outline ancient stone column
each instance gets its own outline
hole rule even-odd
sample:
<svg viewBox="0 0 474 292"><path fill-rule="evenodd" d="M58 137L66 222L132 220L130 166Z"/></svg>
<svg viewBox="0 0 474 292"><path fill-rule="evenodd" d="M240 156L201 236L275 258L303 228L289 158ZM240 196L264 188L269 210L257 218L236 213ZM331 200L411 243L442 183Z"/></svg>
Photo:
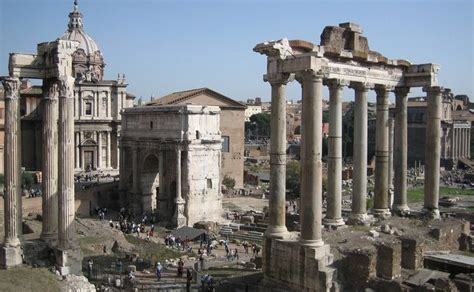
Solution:
<svg viewBox="0 0 474 292"><path fill-rule="evenodd" d="M78 170L79 170L80 166L79 165L79 147L80 145L79 132L75 132L75 169Z"/></svg>
<svg viewBox="0 0 474 292"><path fill-rule="evenodd" d="M302 85L302 138L301 161L301 209L300 213L301 231L300 241L303 246L319 246L323 245L321 229L322 225L322 119L322 81L323 76L311 70L307 70L298 74L297 79ZM273 134L273 124L272 126L272 136Z"/></svg>
<svg viewBox="0 0 474 292"><path fill-rule="evenodd" d="M182 171L181 162L181 150L178 148L176 151L176 181L175 179L176 185L176 197L175 201L176 205L174 217L173 219L177 228L187 225L186 218L184 215L185 201L182 196L182 184L181 186L182 180L181 175Z"/></svg>
<svg viewBox="0 0 474 292"><path fill-rule="evenodd" d="M389 171L388 166L389 144L389 129L388 125L389 113L388 111L389 107L389 93L391 89L386 86L377 85L375 88L377 96L376 131L375 164L375 176L374 207L373 212L376 217L388 217L391 215L389 210L388 201L388 179Z"/></svg>
<svg viewBox="0 0 474 292"><path fill-rule="evenodd" d="M389 133L389 145L388 166L388 185L389 189L393 189L393 164L394 144L394 119L389 117L388 121ZM391 207L391 204L389 204L389 207Z"/></svg>
<svg viewBox="0 0 474 292"><path fill-rule="evenodd" d="M267 238L284 238L287 232L285 213L286 171L286 148L287 144L286 135L286 103L285 88L290 76L289 75L279 74L280 75L267 76L267 80L271 85L272 90L271 97L271 120L270 153L270 184L269 207L269 225L265 233Z"/></svg>
<svg viewBox="0 0 474 292"><path fill-rule="evenodd" d="M395 110L396 114L395 118L394 141L394 200L393 209L395 213L402 215L408 212L409 210L407 203L407 98L410 88L408 87L396 87L395 90L396 102L396 106Z"/></svg>
<svg viewBox="0 0 474 292"><path fill-rule="evenodd" d="M369 223L372 218L367 215L366 201L367 199L367 167L368 125L367 100L368 90L373 88L373 84L357 83L351 83L351 86L355 91L354 132L353 159L353 182L352 205L351 214L347 224L358 225L364 225Z"/></svg>
<svg viewBox="0 0 474 292"><path fill-rule="evenodd" d="M74 78L69 76L59 80L60 84L59 107L59 144L58 148L59 152L59 185L58 190L59 194L58 201L59 208L58 231L58 245L59 249L64 250L71 248L73 246L74 230L75 205L74 180L74 96L73 92L74 86ZM62 265L66 265L64 262Z"/></svg>
<svg viewBox="0 0 474 292"><path fill-rule="evenodd" d="M164 174L165 160L164 162L165 157L164 150L160 150L159 153L159 185L158 202L159 202L157 206L158 209L162 207L162 206L158 205L161 203L159 201L164 198Z"/></svg>
<svg viewBox="0 0 474 292"><path fill-rule="evenodd" d="M327 204L326 216L323 221L324 225L329 226L337 226L345 224L342 218L341 208L342 202L342 102L341 102L343 87L349 84L343 80L337 79L331 79L326 82L329 89L329 102L330 100L329 123L328 160L328 181Z"/></svg>
<svg viewBox="0 0 474 292"><path fill-rule="evenodd" d="M20 238L22 230L19 228L20 224L22 210L19 201L21 198L21 177L20 173L21 161L21 143L20 139L21 135L20 118L20 96L19 92L20 82L18 78L6 77L2 81L5 92L5 132L4 151L5 155L4 160L5 183L4 200L4 225L5 235L3 245L0 249L0 263L3 268L11 268L22 264L22 252Z"/></svg>
<svg viewBox="0 0 474 292"><path fill-rule="evenodd" d="M427 94L427 118L425 152L425 170L424 193L424 210L427 215L432 218L439 218L438 202L439 198L439 181L440 171L441 125L442 103L442 96L443 88L438 86L422 88Z"/></svg>
<svg viewBox="0 0 474 292"><path fill-rule="evenodd" d="M102 132L100 131L98 131L97 134L98 152L97 150L97 168L100 169L102 168Z"/></svg>
<svg viewBox="0 0 474 292"><path fill-rule="evenodd" d="M139 192L139 188L138 167L138 150L137 146L134 145L132 148L132 191L135 195L136 194Z"/></svg>
<svg viewBox="0 0 474 292"><path fill-rule="evenodd" d="M46 82L43 88L44 95L42 100L43 106L43 136L42 175L42 232L40 238L45 241L51 244L55 244L58 239L58 101L59 91L58 84L54 81ZM74 160L77 161L77 156Z"/></svg>
<svg viewBox="0 0 474 292"><path fill-rule="evenodd" d="M107 131L107 163L106 167L109 168L111 168L111 135L110 131Z"/></svg>

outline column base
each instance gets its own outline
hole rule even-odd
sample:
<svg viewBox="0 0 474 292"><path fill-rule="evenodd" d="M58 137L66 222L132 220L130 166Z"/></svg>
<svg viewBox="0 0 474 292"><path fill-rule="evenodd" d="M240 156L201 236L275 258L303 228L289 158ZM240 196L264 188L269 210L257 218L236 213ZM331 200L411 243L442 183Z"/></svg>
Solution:
<svg viewBox="0 0 474 292"><path fill-rule="evenodd" d="M321 239L316 240L312 240L300 239L299 242L300 245L304 247L319 247L324 246L324 241Z"/></svg>
<svg viewBox="0 0 474 292"><path fill-rule="evenodd" d="M423 216L427 217L431 219L439 219L441 218L440 214L439 209L433 209L423 208L422 211Z"/></svg>
<svg viewBox="0 0 474 292"><path fill-rule="evenodd" d="M264 235L265 235L266 238L283 239L287 237L288 233L286 226L269 226L266 230Z"/></svg>
<svg viewBox="0 0 474 292"><path fill-rule="evenodd" d="M5 269L7 269L15 267L22 265L23 261L22 259L23 257L23 252L20 245L13 247L1 246L0 249L0 266Z"/></svg>
<svg viewBox="0 0 474 292"><path fill-rule="evenodd" d="M399 216L405 216L410 214L410 209L406 204L404 205L393 205L392 209L395 214Z"/></svg>
<svg viewBox="0 0 474 292"><path fill-rule="evenodd" d="M56 233L41 233L40 238L42 241L46 242L49 246L53 247L57 245L58 241L58 234Z"/></svg>
<svg viewBox="0 0 474 292"><path fill-rule="evenodd" d="M391 217L391 213L389 209L387 208L383 209L373 209L372 212L375 218L386 219Z"/></svg>
<svg viewBox="0 0 474 292"><path fill-rule="evenodd" d="M75 248L68 249L56 248L55 250L56 264L56 268L62 276L70 274L81 275L82 273L82 261L83 259L81 250L77 247L73 247Z"/></svg>
<svg viewBox="0 0 474 292"><path fill-rule="evenodd" d="M343 219L341 218L324 218L323 221L323 225L327 227L336 227L345 225L345 223Z"/></svg>
<svg viewBox="0 0 474 292"><path fill-rule="evenodd" d="M347 224L350 225L360 225L367 226L371 225L374 221L374 217L371 215L366 214L368 213L364 213L362 214L351 214L347 221Z"/></svg>

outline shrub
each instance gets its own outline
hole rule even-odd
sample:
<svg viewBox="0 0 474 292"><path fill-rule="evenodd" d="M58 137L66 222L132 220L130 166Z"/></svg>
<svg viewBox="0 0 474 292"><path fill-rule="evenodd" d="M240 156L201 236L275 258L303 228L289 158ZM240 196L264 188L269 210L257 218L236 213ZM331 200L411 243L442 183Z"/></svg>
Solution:
<svg viewBox="0 0 474 292"><path fill-rule="evenodd" d="M233 178L226 175L223 180L222 183L227 189L233 189L235 186L235 179L233 179Z"/></svg>

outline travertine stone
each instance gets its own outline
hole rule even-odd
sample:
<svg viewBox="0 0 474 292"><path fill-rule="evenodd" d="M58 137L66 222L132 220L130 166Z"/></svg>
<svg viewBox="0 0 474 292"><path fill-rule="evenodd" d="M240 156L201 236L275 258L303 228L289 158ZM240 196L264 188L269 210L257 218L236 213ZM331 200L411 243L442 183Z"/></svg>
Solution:
<svg viewBox="0 0 474 292"><path fill-rule="evenodd" d="M342 100L341 102L343 88L349 83L339 79L330 79L326 82L329 89L330 100L329 125L328 162L328 184L327 207L326 216L323 221L324 225L329 226L331 225L336 226L345 224L342 218L341 208L342 202Z"/></svg>
<svg viewBox="0 0 474 292"><path fill-rule="evenodd" d="M267 80L271 85L272 90L271 99L272 108L271 123L270 158L270 186L269 209L269 225L265 234L267 237L278 238L282 238L286 236L287 232L287 228L285 224L285 196L286 188L285 186L286 180L286 102L285 89L286 85L290 80L290 76L286 74L267 76Z"/></svg>
<svg viewBox="0 0 474 292"><path fill-rule="evenodd" d="M442 104L442 94L443 88L438 86L428 87L423 89L427 94L427 120L425 152L425 171L424 194L424 210L428 216L435 218L439 218L438 202L439 198L439 182L440 170L441 126Z"/></svg>
<svg viewBox="0 0 474 292"><path fill-rule="evenodd" d="M301 159L302 163L301 200L301 210L300 214L301 222L301 244L307 246L321 246L323 243L321 232L322 216L322 164L321 160L322 156L322 76L313 71L309 70L301 73L297 77L298 81L302 84L302 90L303 94L302 103L302 130L302 155Z"/></svg>
<svg viewBox="0 0 474 292"><path fill-rule="evenodd" d="M396 110L394 136L394 198L393 211L398 214L402 215L408 212L409 208L407 204L407 128L407 98L410 88L408 87L395 87L396 105L395 112Z"/></svg>
<svg viewBox="0 0 474 292"><path fill-rule="evenodd" d="M5 146L4 150L6 154L4 159L5 181L4 204L4 223L5 233L4 242L0 252L0 257L1 265L6 268L22 265L20 240L21 232L21 180L20 172L21 160L21 143L20 139L21 135L20 120L20 99L19 91L20 81L16 78L7 77L2 81L5 92Z"/></svg>
<svg viewBox="0 0 474 292"><path fill-rule="evenodd" d="M45 82L43 87L45 94L43 98L43 138L42 183L42 228L41 239L53 245L57 241L58 233L58 99L59 91L58 84L54 81Z"/></svg>
<svg viewBox="0 0 474 292"><path fill-rule="evenodd" d="M67 249L71 247L74 236L74 217L75 215L74 194L74 114L73 110L74 102L74 97L73 93L74 85L74 77L65 77L59 80L60 84L59 107L59 184L59 195L58 199L59 207L58 234L59 241L58 246L61 249Z"/></svg>
<svg viewBox="0 0 474 292"><path fill-rule="evenodd" d="M177 149L176 152L176 201L175 199L176 207L174 217L175 224L177 228L187 225L186 218L184 215L185 203L185 202L182 196L182 173L181 168L182 170L181 159L182 153L180 149Z"/></svg>
<svg viewBox="0 0 474 292"><path fill-rule="evenodd" d="M367 214L366 202L367 194L367 143L368 137L367 128L367 98L368 90L374 87L374 84L361 83L351 83L351 88L355 89L355 101L354 124L354 137L353 162L353 182L352 205L352 211L348 223L357 225L360 224L364 225L369 223L371 219Z"/></svg>
<svg viewBox="0 0 474 292"><path fill-rule="evenodd" d="M375 88L377 96L376 130L376 148L375 152L376 160L375 182L374 207L373 212L376 217L389 217L390 215L388 199L388 178L389 172L388 168L389 136L389 130L388 123L389 115L388 111L389 103L389 93L392 88L385 86L376 86Z"/></svg>

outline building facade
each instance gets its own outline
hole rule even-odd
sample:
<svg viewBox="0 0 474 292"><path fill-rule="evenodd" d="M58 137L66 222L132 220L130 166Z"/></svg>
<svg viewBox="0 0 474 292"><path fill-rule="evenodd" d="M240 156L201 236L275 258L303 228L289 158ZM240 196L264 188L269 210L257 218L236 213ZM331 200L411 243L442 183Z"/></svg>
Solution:
<svg viewBox="0 0 474 292"><path fill-rule="evenodd" d="M153 212L161 222L165 222L172 226L190 226L199 221L205 220L218 221L222 212L222 198L220 190L221 137L220 132L219 108L212 106L186 105L174 105L170 106L159 106L137 107L125 110L123 116L121 143L122 165L120 169L120 188L122 196L122 206L130 206L136 214L144 212Z"/></svg>
<svg viewBox="0 0 474 292"><path fill-rule="evenodd" d="M244 144L245 140L244 131L245 112L246 106L232 99L210 89L206 88L199 88L190 90L172 93L152 101L146 105L151 106L176 105L184 105L189 104L198 105L217 106L221 108L220 121L220 128L222 139L222 151L221 180L226 176L235 179L235 188L242 188L244 176Z"/></svg>
<svg viewBox="0 0 474 292"><path fill-rule="evenodd" d="M78 48L73 54L73 75L76 79L74 93L75 161L74 165L77 172L90 169L107 170L119 169L119 155L118 144L120 133L122 110L133 106L134 96L126 92L127 83L123 74L115 80L104 80L104 72L105 62L97 43L84 31L82 15L76 3L73 10L69 15L68 30L58 38L64 40L78 41L80 44ZM41 137L42 110L40 101L43 97L43 86L33 86L27 82L23 82L21 90L22 138L22 165L29 170L36 170L41 169L42 142Z"/></svg>

